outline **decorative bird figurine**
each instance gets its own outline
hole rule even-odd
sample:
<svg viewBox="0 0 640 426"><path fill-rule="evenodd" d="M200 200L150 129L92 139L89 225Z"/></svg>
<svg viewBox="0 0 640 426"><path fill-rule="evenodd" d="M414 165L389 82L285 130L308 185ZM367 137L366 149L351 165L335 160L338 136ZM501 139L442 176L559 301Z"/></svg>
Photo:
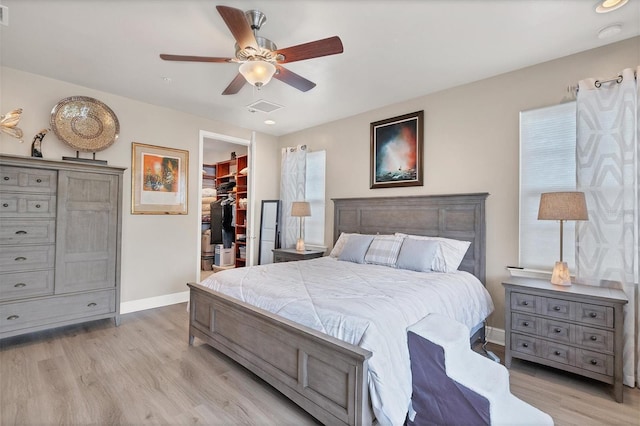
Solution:
<svg viewBox="0 0 640 426"><path fill-rule="evenodd" d="M23 132L20 128L16 127L20 119L23 109L19 108L15 109L4 115L0 116L0 131L1 131L15 138L20 139L23 137Z"/></svg>
<svg viewBox="0 0 640 426"><path fill-rule="evenodd" d="M45 128L40 131L40 132L36 134L33 140L31 148L31 156L33 157L37 157L41 158L43 157L41 147L42 142L45 136L49 131L50 129Z"/></svg>

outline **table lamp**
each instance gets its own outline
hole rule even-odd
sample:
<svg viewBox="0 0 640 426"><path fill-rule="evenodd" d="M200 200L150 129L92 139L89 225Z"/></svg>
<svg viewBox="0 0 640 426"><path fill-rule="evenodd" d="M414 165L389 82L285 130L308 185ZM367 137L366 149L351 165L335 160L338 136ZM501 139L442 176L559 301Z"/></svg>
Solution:
<svg viewBox="0 0 640 426"><path fill-rule="evenodd" d="M296 244L296 251L300 252L304 252L305 248L303 232L303 223L304 217L311 216L310 208L310 204L308 202L292 201L291 216L294 217L299 217L300 224L299 237Z"/></svg>
<svg viewBox="0 0 640 426"><path fill-rule="evenodd" d="M563 222L566 220L588 220L588 215L584 192L553 192L541 194L538 216L538 220L560 220L560 261L555 262L551 279L551 283L557 285L570 286L571 282L569 270L566 262L563 261Z"/></svg>

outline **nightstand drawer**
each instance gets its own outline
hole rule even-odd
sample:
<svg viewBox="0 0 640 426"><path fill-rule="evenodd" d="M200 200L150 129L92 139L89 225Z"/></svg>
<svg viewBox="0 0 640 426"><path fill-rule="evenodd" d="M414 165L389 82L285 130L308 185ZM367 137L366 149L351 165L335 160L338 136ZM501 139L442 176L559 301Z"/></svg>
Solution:
<svg viewBox="0 0 640 426"><path fill-rule="evenodd" d="M532 313L536 313L537 298L533 295L518 293L513 292L511 299L511 309L518 311Z"/></svg>
<svg viewBox="0 0 640 426"><path fill-rule="evenodd" d="M516 331L533 334L537 334L539 329L537 324L542 320L537 317L521 313L517 313L513 312L512 315L512 322L511 326L513 331Z"/></svg>
<svg viewBox="0 0 640 426"><path fill-rule="evenodd" d="M576 339L576 343L581 346L591 349L613 352L614 348L614 332L581 326L577 326Z"/></svg>
<svg viewBox="0 0 640 426"><path fill-rule="evenodd" d="M540 352L540 348L539 347L542 341L538 340L534 337L526 336L514 333L511 336L511 350L514 351L528 354L530 355L539 356Z"/></svg>
<svg viewBox="0 0 640 426"><path fill-rule="evenodd" d="M566 300L550 298L543 297L541 300L541 309L540 313L544 315L550 316L563 319L570 320L572 317L571 313L575 310L575 303Z"/></svg>
<svg viewBox="0 0 640 426"><path fill-rule="evenodd" d="M613 327L614 323L613 314L613 308L588 304L579 304L576 317L577 321L594 325L598 325L608 327Z"/></svg>
<svg viewBox="0 0 640 426"><path fill-rule="evenodd" d="M608 376L613 376L613 356L591 351L577 349L576 367L582 368L588 370Z"/></svg>
<svg viewBox="0 0 640 426"><path fill-rule="evenodd" d="M545 342L541 355L542 358L553 361L568 365L573 365L575 358L575 353L576 349L570 346L564 345L560 343L552 342Z"/></svg>
<svg viewBox="0 0 640 426"><path fill-rule="evenodd" d="M540 332L539 335L543 337L555 340L561 342L570 343L574 341L574 329L571 324L553 320L554 319L543 319L539 322L541 322Z"/></svg>

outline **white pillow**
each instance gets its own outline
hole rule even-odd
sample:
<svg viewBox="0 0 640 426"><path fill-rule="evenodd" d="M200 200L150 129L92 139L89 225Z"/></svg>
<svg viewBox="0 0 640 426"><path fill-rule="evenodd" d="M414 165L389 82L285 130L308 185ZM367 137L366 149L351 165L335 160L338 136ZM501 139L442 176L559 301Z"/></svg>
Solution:
<svg viewBox="0 0 640 426"><path fill-rule="evenodd" d="M423 240L433 240L439 242L439 250L437 250L432 266L432 270L438 272L447 272L445 273L455 272L458 268L464 257L471 243L472 242L439 237L434 237L413 235L409 235L400 233L396 233L397 236L403 236L414 239Z"/></svg>
<svg viewBox="0 0 640 426"><path fill-rule="evenodd" d="M421 272L432 272L432 265L437 253L440 251L440 243L433 240L424 240L412 238L405 238L403 242L397 259L396 268L416 271Z"/></svg>
<svg viewBox="0 0 640 426"><path fill-rule="evenodd" d="M346 233L342 232L331 251L329 255L331 257L338 258L343 250L346 243L350 235L354 235L350 233Z"/></svg>
<svg viewBox="0 0 640 426"><path fill-rule="evenodd" d="M343 249L338 258L341 261L347 261L355 263L365 263L365 256L370 245L374 237L373 235L369 235L352 234L349 237Z"/></svg>
<svg viewBox="0 0 640 426"><path fill-rule="evenodd" d="M372 264L395 267L398 257L404 238L399 236L391 235L376 235L370 245L365 256L365 263Z"/></svg>

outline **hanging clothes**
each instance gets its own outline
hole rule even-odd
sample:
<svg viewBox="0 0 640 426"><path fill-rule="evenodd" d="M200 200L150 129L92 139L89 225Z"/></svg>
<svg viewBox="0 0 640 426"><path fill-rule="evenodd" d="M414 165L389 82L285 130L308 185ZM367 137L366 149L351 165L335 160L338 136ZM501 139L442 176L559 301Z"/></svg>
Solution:
<svg viewBox="0 0 640 426"><path fill-rule="evenodd" d="M219 244L223 244L223 209L222 202L225 200L221 199L215 201L210 204L210 217L211 239L211 245Z"/></svg>
<svg viewBox="0 0 640 426"><path fill-rule="evenodd" d="M235 198L231 196L221 202L222 210L222 219L221 223L222 231L222 239L223 247L227 249L232 247L235 237L235 219Z"/></svg>

